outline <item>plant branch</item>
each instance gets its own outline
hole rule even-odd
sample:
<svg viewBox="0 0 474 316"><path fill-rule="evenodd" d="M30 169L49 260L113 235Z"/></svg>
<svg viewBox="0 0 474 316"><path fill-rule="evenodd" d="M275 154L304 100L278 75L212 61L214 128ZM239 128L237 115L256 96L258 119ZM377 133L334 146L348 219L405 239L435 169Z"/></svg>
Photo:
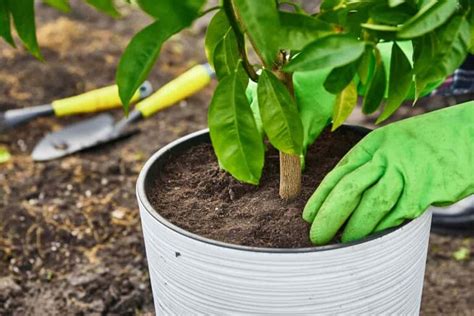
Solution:
<svg viewBox="0 0 474 316"><path fill-rule="evenodd" d="M221 6L215 6L210 8L209 8L203 11L199 14L199 17L201 17L213 11L221 9Z"/></svg>
<svg viewBox="0 0 474 316"><path fill-rule="evenodd" d="M244 34L241 30L241 26L239 22L231 0L224 0L223 4L226 15L235 34L237 39L239 52L243 62L243 66L248 75L252 81L257 82L258 80L258 76L253 67L250 63L246 52L245 43L245 39Z"/></svg>

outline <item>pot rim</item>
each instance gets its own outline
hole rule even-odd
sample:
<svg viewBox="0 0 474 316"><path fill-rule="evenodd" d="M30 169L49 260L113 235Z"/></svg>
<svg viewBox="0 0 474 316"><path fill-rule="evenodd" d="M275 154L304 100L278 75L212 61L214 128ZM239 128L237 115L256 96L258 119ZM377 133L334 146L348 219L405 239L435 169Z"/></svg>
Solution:
<svg viewBox="0 0 474 316"><path fill-rule="evenodd" d="M146 178L150 170L156 162L166 154L173 151L176 146L209 133L209 129L204 129L186 135L173 141L160 149L149 158L141 170L136 185L136 190L137 198L149 214L161 224L179 234L197 241L215 246L244 251L268 253L290 254L291 253L308 253L339 249L351 247L378 239L390 234L411 223L417 222L422 216L418 218L397 227L385 230L371 235L363 239L347 243L335 244L320 246L300 248L280 248L258 247L248 246L233 244L215 240L192 233L170 222L159 214L154 208L150 202L146 194ZM359 126L347 125L343 125L344 127L360 131L370 131L369 129Z"/></svg>

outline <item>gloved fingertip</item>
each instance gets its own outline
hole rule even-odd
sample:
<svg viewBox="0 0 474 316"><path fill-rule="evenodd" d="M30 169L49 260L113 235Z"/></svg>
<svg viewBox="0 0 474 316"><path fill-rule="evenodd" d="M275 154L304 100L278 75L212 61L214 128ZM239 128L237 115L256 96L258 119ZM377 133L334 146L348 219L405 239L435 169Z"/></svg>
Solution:
<svg viewBox="0 0 474 316"><path fill-rule="evenodd" d="M304 207L302 216L304 220L308 222L308 223L312 223L313 222L317 212L318 211L315 206L316 203L317 202L310 198L309 200Z"/></svg>
<svg viewBox="0 0 474 316"><path fill-rule="evenodd" d="M350 232L344 231L342 236L341 239L342 243L347 243L362 239L363 238L367 236L366 234L363 234L355 232Z"/></svg>
<svg viewBox="0 0 474 316"><path fill-rule="evenodd" d="M313 224L310 231L310 239L311 243L317 246L321 246L326 244L330 242L334 237L333 235L329 234L323 230L320 229L320 225L315 225L313 222Z"/></svg>
<svg viewBox="0 0 474 316"><path fill-rule="evenodd" d="M312 205L308 202L304 208L302 215L302 217L306 222L311 223L314 219L316 215L316 211Z"/></svg>
<svg viewBox="0 0 474 316"><path fill-rule="evenodd" d="M378 232L391 228L396 227L402 224L405 220L402 218L388 218L383 220L375 227L374 232Z"/></svg>

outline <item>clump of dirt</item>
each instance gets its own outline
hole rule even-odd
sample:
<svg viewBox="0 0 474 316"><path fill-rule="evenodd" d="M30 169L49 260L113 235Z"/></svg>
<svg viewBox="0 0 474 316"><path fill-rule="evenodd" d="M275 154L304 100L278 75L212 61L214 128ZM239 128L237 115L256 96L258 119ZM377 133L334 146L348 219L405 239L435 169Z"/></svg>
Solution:
<svg viewBox="0 0 474 316"><path fill-rule="evenodd" d="M342 128L333 133L325 131L313 146L309 148L302 180L302 194L292 201L284 201L278 196L279 184L279 153L271 147L267 152L263 174L259 187L241 183L220 169L212 148L210 144L202 144L170 158L168 163L156 181L155 188L151 190L150 198L155 208L160 210L160 214L179 227L202 236L224 242L248 246L278 248L299 248L312 246L308 238L310 226L300 216L306 202L323 178L355 143L362 139L362 134L350 129Z"/></svg>

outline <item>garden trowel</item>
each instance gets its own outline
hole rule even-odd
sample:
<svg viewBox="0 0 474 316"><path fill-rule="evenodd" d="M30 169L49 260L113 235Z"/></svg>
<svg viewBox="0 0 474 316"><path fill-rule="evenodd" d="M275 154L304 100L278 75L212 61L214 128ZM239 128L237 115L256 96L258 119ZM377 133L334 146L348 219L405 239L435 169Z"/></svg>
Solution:
<svg viewBox="0 0 474 316"><path fill-rule="evenodd" d="M121 103L118 92L118 87L115 85L110 86L94 90L78 95L54 101L50 104L35 106L26 108L9 110L0 114L0 132L31 120L38 117L49 116L56 116L58 117L71 115L89 113L94 113L120 107ZM133 103L150 95L152 91L151 84L147 81L141 85L132 98Z"/></svg>
<svg viewBox="0 0 474 316"><path fill-rule="evenodd" d="M44 161L59 158L72 153L129 136L138 131L130 127L138 121L151 116L161 110L171 106L202 89L209 83L214 74L211 68L208 64L195 66L177 78L162 87L149 97L139 102L129 116L115 122L112 116L108 114L102 114L94 118L77 123L57 132L46 135L35 147L32 154L33 160L38 161Z"/></svg>

